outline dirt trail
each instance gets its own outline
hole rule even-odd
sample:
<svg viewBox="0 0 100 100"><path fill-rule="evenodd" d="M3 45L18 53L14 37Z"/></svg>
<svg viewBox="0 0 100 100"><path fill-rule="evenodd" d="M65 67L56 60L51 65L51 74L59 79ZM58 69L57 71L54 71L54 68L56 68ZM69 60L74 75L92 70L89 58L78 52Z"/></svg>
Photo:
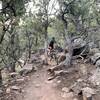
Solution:
<svg viewBox="0 0 100 100"><path fill-rule="evenodd" d="M61 91L59 91L56 87L57 83L56 85L56 82L52 81L47 81L48 77L48 75L46 69L48 68L43 68L43 69L38 71L33 75L31 77L30 81L26 87L25 86L25 91L24 96L22 100L67 100L61 96Z"/></svg>

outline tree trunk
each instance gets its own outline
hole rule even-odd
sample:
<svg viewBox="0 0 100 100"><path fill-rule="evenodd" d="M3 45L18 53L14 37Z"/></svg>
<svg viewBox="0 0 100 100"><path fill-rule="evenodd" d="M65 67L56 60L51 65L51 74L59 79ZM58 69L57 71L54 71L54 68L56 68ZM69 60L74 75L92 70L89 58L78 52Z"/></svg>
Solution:
<svg viewBox="0 0 100 100"><path fill-rule="evenodd" d="M29 48L28 54L29 52L28 57L30 60L31 56L31 48Z"/></svg>
<svg viewBox="0 0 100 100"><path fill-rule="evenodd" d="M10 72L16 72L15 67L15 63L14 61L11 65L10 63Z"/></svg>
<svg viewBox="0 0 100 100"><path fill-rule="evenodd" d="M28 46L29 44L28 49L28 57L30 60L31 56L31 51L32 45L30 37L28 40L29 40L29 42Z"/></svg>
<svg viewBox="0 0 100 100"><path fill-rule="evenodd" d="M70 56L70 60L69 65L70 63L69 67L72 63L72 60L73 50L71 38L71 33L69 33L68 35L67 33L66 40L66 45L68 48L68 52ZM66 29L65 28L65 30L66 30Z"/></svg>
<svg viewBox="0 0 100 100"><path fill-rule="evenodd" d="M46 29L45 36L45 64L48 64L48 58L47 54L48 42L48 38L47 31Z"/></svg>
<svg viewBox="0 0 100 100"><path fill-rule="evenodd" d="M66 34L67 32L67 36L65 36L66 42L65 41L66 45L64 46L68 47L68 52L70 56L70 66L72 63L72 58L73 50L71 38L71 33L68 33L67 29L68 23L64 17L64 15L62 15L62 20L64 24L64 29Z"/></svg>
<svg viewBox="0 0 100 100"><path fill-rule="evenodd" d="M0 87L2 84L2 73L1 72L2 70L0 68Z"/></svg>
<svg viewBox="0 0 100 100"><path fill-rule="evenodd" d="M36 36L35 45L36 47L38 44L38 36Z"/></svg>

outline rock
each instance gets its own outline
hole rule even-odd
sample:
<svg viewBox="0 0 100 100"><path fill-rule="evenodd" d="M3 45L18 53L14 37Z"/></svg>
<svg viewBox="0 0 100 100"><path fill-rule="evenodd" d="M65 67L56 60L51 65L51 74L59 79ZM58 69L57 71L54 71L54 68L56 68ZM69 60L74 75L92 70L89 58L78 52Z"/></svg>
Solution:
<svg viewBox="0 0 100 100"><path fill-rule="evenodd" d="M58 70L60 71L55 71L55 75L61 75L59 74L63 73L63 70Z"/></svg>
<svg viewBox="0 0 100 100"><path fill-rule="evenodd" d="M84 84L77 82L75 82L70 88L71 92L72 91L77 95L81 92L82 86Z"/></svg>
<svg viewBox="0 0 100 100"><path fill-rule="evenodd" d="M73 92L69 92L71 93L67 93L67 97L74 97L74 96Z"/></svg>
<svg viewBox="0 0 100 100"><path fill-rule="evenodd" d="M61 97L66 98L67 97L67 93L63 92L65 93L61 93Z"/></svg>
<svg viewBox="0 0 100 100"><path fill-rule="evenodd" d="M97 68L97 69L93 71L91 76L90 76L88 80L94 85L98 85L96 86L100 85L100 68Z"/></svg>
<svg viewBox="0 0 100 100"><path fill-rule="evenodd" d="M50 81L57 77L58 76L52 76L48 78L48 81Z"/></svg>
<svg viewBox="0 0 100 100"><path fill-rule="evenodd" d="M21 83L25 81L25 79L23 78L19 79L16 79L16 82Z"/></svg>
<svg viewBox="0 0 100 100"><path fill-rule="evenodd" d="M7 89L8 85L9 84L4 84L4 88L5 86Z"/></svg>
<svg viewBox="0 0 100 100"><path fill-rule="evenodd" d="M66 87L64 87L63 86L62 91L68 93L69 91L70 90Z"/></svg>
<svg viewBox="0 0 100 100"><path fill-rule="evenodd" d="M39 77L39 75L36 75L36 77Z"/></svg>
<svg viewBox="0 0 100 100"><path fill-rule="evenodd" d="M98 60L97 60L95 65L97 69L98 66L100 69L100 59Z"/></svg>
<svg viewBox="0 0 100 100"><path fill-rule="evenodd" d="M77 82L82 82L83 80L82 79L78 79Z"/></svg>
<svg viewBox="0 0 100 100"><path fill-rule="evenodd" d="M26 92L24 91L26 90L22 90L22 93Z"/></svg>
<svg viewBox="0 0 100 100"><path fill-rule="evenodd" d="M13 78L17 76L19 74L16 72L11 73L9 74L11 78L12 77Z"/></svg>
<svg viewBox="0 0 100 100"><path fill-rule="evenodd" d="M72 99L75 100L79 100L76 98Z"/></svg>
<svg viewBox="0 0 100 100"><path fill-rule="evenodd" d="M19 58L18 62L21 67L24 66L25 62L24 60L20 59Z"/></svg>
<svg viewBox="0 0 100 100"><path fill-rule="evenodd" d="M90 50L89 54L92 55L94 55L96 53L100 53L100 50L97 48L94 48L90 49Z"/></svg>
<svg viewBox="0 0 100 100"><path fill-rule="evenodd" d="M75 48L78 47L76 48L82 47L86 45L86 41L85 41L81 38L76 38L78 39L74 39L73 43L73 47Z"/></svg>
<svg viewBox="0 0 100 100"><path fill-rule="evenodd" d="M11 93L11 88L7 88L6 91L7 94Z"/></svg>
<svg viewBox="0 0 100 100"><path fill-rule="evenodd" d="M91 97L91 95L96 94L96 91L93 89L89 87L86 87L82 89L83 93L84 96L87 97Z"/></svg>
<svg viewBox="0 0 100 100"><path fill-rule="evenodd" d="M80 73L84 75L87 75L88 69L87 71L87 66L83 65L85 64L80 64Z"/></svg>
<svg viewBox="0 0 100 100"><path fill-rule="evenodd" d="M65 93L61 93L61 96L64 98L73 98L74 96L73 92L68 93L64 92Z"/></svg>
<svg viewBox="0 0 100 100"><path fill-rule="evenodd" d="M58 80L57 82L58 84L61 83L61 80Z"/></svg>
<svg viewBox="0 0 100 100"><path fill-rule="evenodd" d="M13 90L20 91L22 89L20 87L16 86L11 86L12 91Z"/></svg>
<svg viewBox="0 0 100 100"><path fill-rule="evenodd" d="M48 70L52 76L48 78L48 80L52 80L57 77L57 78L61 75L65 75L67 73L68 75L68 71L59 70L57 71L51 71L54 69L48 69ZM56 68L56 67L55 66L55 68Z"/></svg>
<svg viewBox="0 0 100 100"><path fill-rule="evenodd" d="M35 87L38 88L42 85L39 84L36 84Z"/></svg>
<svg viewBox="0 0 100 100"><path fill-rule="evenodd" d="M60 71L55 71L55 75L59 75L57 76L61 75L64 75L69 73L69 71L59 70Z"/></svg>
<svg viewBox="0 0 100 100"><path fill-rule="evenodd" d="M36 71L35 67L31 64L27 64L25 67L21 68L20 73L19 71L20 75L25 75L34 71Z"/></svg>
<svg viewBox="0 0 100 100"><path fill-rule="evenodd" d="M89 48L91 48L92 49L97 47L97 46L94 42L90 42L89 44Z"/></svg>
<svg viewBox="0 0 100 100"><path fill-rule="evenodd" d="M73 48L73 56L80 55L82 53L83 55L87 55L85 54L89 53L89 47L86 42L85 39L84 41L82 37L77 37L79 38L74 38L72 42Z"/></svg>
<svg viewBox="0 0 100 100"><path fill-rule="evenodd" d="M91 58L91 62L94 64L96 64L97 60L99 60L100 56L100 53L95 53Z"/></svg>

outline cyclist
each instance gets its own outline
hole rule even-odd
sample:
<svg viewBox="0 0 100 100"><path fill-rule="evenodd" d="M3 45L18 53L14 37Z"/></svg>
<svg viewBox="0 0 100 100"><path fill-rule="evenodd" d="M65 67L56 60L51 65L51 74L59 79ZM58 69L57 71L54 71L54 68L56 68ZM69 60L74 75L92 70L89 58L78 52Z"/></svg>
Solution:
<svg viewBox="0 0 100 100"><path fill-rule="evenodd" d="M50 62L54 57L55 59L55 49L54 51L55 47L56 40L55 42L55 37L52 37L52 38L48 46L48 57L50 57Z"/></svg>
<svg viewBox="0 0 100 100"><path fill-rule="evenodd" d="M56 37L52 37L51 41L50 41L48 49L53 50L54 48L54 44L56 43L55 38Z"/></svg>

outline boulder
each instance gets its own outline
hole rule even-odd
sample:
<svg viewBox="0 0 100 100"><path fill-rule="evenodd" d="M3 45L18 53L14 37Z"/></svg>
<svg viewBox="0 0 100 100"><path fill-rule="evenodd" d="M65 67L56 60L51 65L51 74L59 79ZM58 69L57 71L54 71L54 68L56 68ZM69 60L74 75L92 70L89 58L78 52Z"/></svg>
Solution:
<svg viewBox="0 0 100 100"><path fill-rule="evenodd" d="M83 100L92 100L92 95L97 93L95 91L95 90L89 87L86 87L82 89L83 96Z"/></svg>
<svg viewBox="0 0 100 100"><path fill-rule="evenodd" d="M74 39L73 42L73 46L74 48L78 48L82 47L86 45L86 41L85 41L81 38L76 38L78 39Z"/></svg>
<svg viewBox="0 0 100 100"><path fill-rule="evenodd" d="M25 61L21 59L20 60L19 58L18 63L22 68L25 64Z"/></svg>
<svg viewBox="0 0 100 100"><path fill-rule="evenodd" d="M68 92L70 93L63 92L65 93L61 93L61 97L65 98L69 100L70 98L72 100L74 96L73 92Z"/></svg>
<svg viewBox="0 0 100 100"><path fill-rule="evenodd" d="M6 91L7 94L11 93L11 88L7 88Z"/></svg>
<svg viewBox="0 0 100 100"><path fill-rule="evenodd" d="M72 43L73 47L73 56L80 55L82 52L82 55L87 55L88 52L89 54L89 47L86 42L87 41L85 41L81 38L76 38L78 39L74 39Z"/></svg>
<svg viewBox="0 0 100 100"><path fill-rule="evenodd" d="M68 93L69 92L69 88L65 87L64 88L63 86L62 91Z"/></svg>
<svg viewBox="0 0 100 100"><path fill-rule="evenodd" d="M95 65L97 69L98 66L100 69L100 59L98 60L97 60Z"/></svg>
<svg viewBox="0 0 100 100"><path fill-rule="evenodd" d="M17 86L11 86L11 88L10 86L11 90L13 90L21 92L21 87Z"/></svg>
<svg viewBox="0 0 100 100"><path fill-rule="evenodd" d="M89 53L90 55L94 55L96 53L100 53L100 50L97 48L93 48L91 49L90 49Z"/></svg>
<svg viewBox="0 0 100 100"><path fill-rule="evenodd" d="M20 75L25 75L34 71L36 71L36 68L31 64L27 64L25 67L21 68L20 73L19 71Z"/></svg>
<svg viewBox="0 0 100 100"><path fill-rule="evenodd" d="M95 85L99 86L100 84L100 69L98 68L92 71L92 75L90 76L88 80L94 85Z"/></svg>
<svg viewBox="0 0 100 100"><path fill-rule="evenodd" d="M23 78L19 78L21 79L16 79L16 82L21 83L22 83L26 80Z"/></svg>
<svg viewBox="0 0 100 100"><path fill-rule="evenodd" d="M95 53L92 57L91 55L91 59L90 57L92 63L95 64L96 64L97 60L99 60L100 58L100 53Z"/></svg>
<svg viewBox="0 0 100 100"><path fill-rule="evenodd" d="M17 72L13 72L9 74L11 78L12 77L13 78L17 76L19 74Z"/></svg>

